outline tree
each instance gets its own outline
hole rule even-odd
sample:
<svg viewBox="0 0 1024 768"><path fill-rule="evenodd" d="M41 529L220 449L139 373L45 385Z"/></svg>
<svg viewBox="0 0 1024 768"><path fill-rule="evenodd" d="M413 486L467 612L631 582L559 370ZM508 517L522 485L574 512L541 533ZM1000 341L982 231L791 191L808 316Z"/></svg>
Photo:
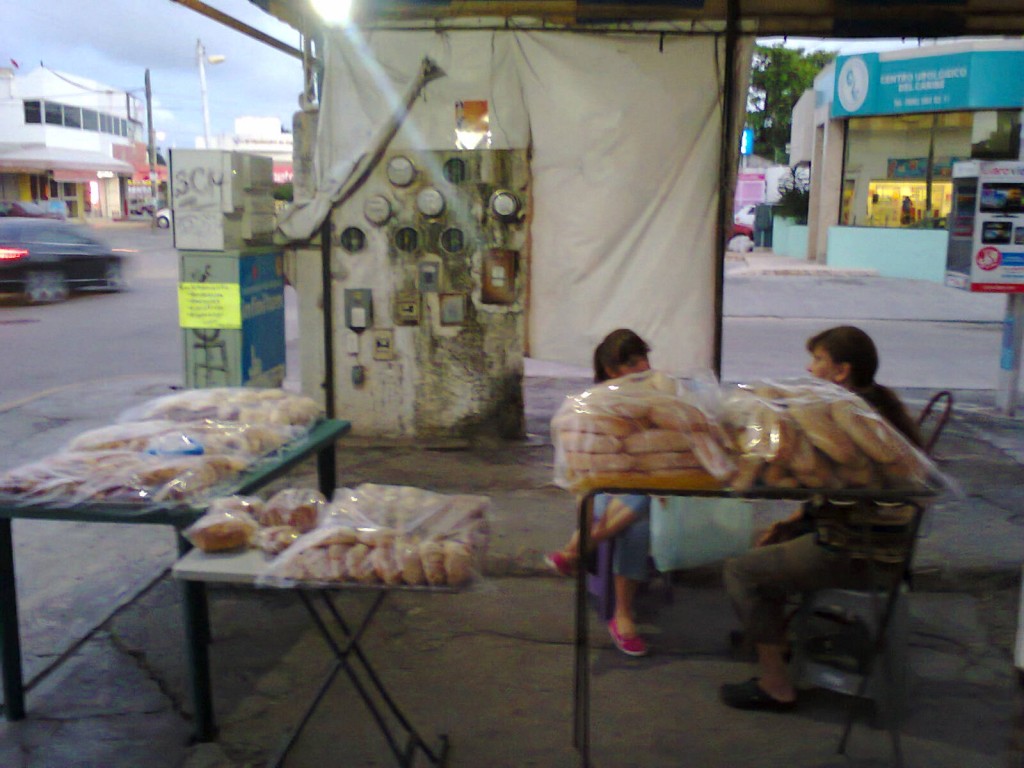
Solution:
<svg viewBox="0 0 1024 768"><path fill-rule="evenodd" d="M747 111L747 123L754 131L754 153L778 163L786 163L788 159L786 147L789 142L793 108L802 94L812 86L815 76L836 57L835 53L822 51L807 53L801 48L788 48L781 44L771 46L756 45L752 65L751 86L748 94Z"/></svg>

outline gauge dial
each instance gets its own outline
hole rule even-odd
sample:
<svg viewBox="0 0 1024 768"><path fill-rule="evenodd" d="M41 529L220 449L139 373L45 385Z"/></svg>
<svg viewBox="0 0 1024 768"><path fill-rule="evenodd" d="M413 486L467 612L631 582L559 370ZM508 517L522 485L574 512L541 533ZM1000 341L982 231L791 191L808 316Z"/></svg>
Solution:
<svg viewBox="0 0 1024 768"><path fill-rule="evenodd" d="M445 209L445 200L441 192L434 187L426 187L417 194L416 202L418 210L424 215L430 217L435 217L440 215Z"/></svg>
<svg viewBox="0 0 1024 768"><path fill-rule="evenodd" d="M386 172L388 178L391 183L397 186L404 187L412 183L416 174L416 170L411 160L404 156L399 155L392 158L388 163Z"/></svg>
<svg viewBox="0 0 1024 768"><path fill-rule="evenodd" d="M495 216L503 220L512 219L516 217L520 210L520 203L518 199L512 192L505 190L499 190L493 194L490 200L490 207Z"/></svg>
<svg viewBox="0 0 1024 768"><path fill-rule="evenodd" d="M347 251L351 253L362 251L365 246L365 235L362 230L356 227L348 227L341 232L340 239L340 245Z"/></svg>
<svg viewBox="0 0 1024 768"><path fill-rule="evenodd" d="M382 195L374 195L367 199L364 205L364 215L368 221L380 227L390 219L392 213L391 205L387 198Z"/></svg>

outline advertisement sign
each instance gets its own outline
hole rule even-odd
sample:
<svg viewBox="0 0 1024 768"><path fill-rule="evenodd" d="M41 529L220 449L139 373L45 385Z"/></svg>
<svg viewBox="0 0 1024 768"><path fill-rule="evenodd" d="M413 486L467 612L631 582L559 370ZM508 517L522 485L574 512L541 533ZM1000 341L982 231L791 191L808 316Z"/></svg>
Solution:
<svg viewBox="0 0 1024 768"><path fill-rule="evenodd" d="M868 53L852 56L841 56L836 59L836 74L831 113L833 117L874 115L980 109L1019 108L1024 101L1024 78L1009 77L1007 73L1024 71L1024 50L989 50L926 56L909 56L904 53Z"/></svg>
<svg viewBox="0 0 1024 768"><path fill-rule="evenodd" d="M1013 161L978 162L978 175L975 222L973 230L972 257L970 273L971 292L1024 293L1024 163Z"/></svg>

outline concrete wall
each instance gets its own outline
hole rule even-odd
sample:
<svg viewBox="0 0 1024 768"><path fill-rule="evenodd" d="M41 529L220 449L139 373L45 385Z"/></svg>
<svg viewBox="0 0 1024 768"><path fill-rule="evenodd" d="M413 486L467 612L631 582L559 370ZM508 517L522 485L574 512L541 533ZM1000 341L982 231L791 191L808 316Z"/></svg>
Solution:
<svg viewBox="0 0 1024 768"><path fill-rule="evenodd" d="M772 239L772 249L774 253L798 259L807 259L808 227L804 225L799 225L790 219L776 217L773 222Z"/></svg>
<svg viewBox="0 0 1024 768"><path fill-rule="evenodd" d="M872 269L877 270L880 276L926 280L942 284L944 280L948 234L945 230L920 230L885 228L831 226L828 231L828 249L827 262L830 267Z"/></svg>

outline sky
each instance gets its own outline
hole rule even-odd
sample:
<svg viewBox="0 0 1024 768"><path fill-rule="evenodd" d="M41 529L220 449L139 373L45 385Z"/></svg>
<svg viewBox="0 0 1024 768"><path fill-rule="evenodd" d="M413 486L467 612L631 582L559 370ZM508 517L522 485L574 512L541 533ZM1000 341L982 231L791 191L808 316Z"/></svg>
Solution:
<svg viewBox="0 0 1024 768"><path fill-rule="evenodd" d="M17 61L19 73L28 73L42 64L72 77L85 77L138 96L144 109L145 70L150 69L153 98L153 120L160 148L194 147L196 138L203 135L202 100L195 44L201 39L208 55L225 55L223 63L205 65L212 136L234 132L234 119L241 116L278 117L289 130L302 86L301 61L170 0L5 0L0 27L0 67ZM205 0L208 5L294 47L300 47L299 33L246 0ZM808 50L826 49L849 53L918 44L917 41L828 41L789 38L787 45ZM782 39L766 38L768 44Z"/></svg>
<svg viewBox="0 0 1024 768"><path fill-rule="evenodd" d="M25 74L42 65L67 75L85 77L137 96L145 112L145 71L150 69L154 129L165 136L157 141L159 148L194 147L196 138L203 135L202 99L196 53L196 41L201 39L208 55L225 55L223 63L205 65L212 136L232 132L236 116L278 117L289 131L303 82L301 61L170 0L4 0L0 30L0 66L19 64L15 74ZM206 4L295 48L301 47L298 32L246 0L206 0Z"/></svg>

